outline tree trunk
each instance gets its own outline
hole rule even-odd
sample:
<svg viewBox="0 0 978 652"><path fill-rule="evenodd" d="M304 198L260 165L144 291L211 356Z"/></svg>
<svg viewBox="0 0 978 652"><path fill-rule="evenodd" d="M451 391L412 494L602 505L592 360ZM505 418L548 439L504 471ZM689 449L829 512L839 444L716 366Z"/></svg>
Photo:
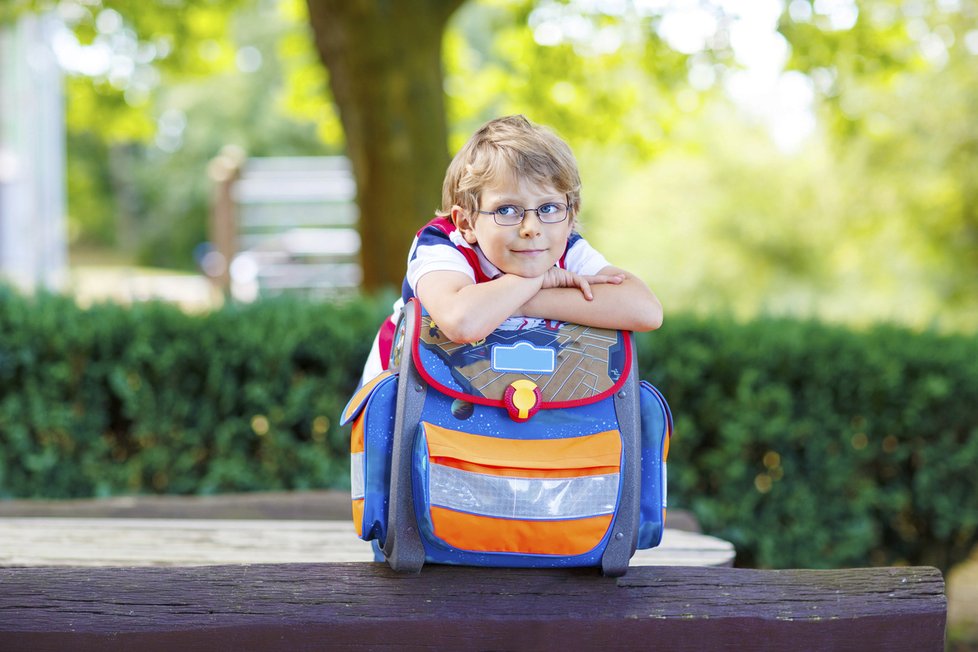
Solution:
<svg viewBox="0 0 978 652"><path fill-rule="evenodd" d="M443 34L449 17L464 0L424 0L405 2L398 0L307 0L317 50L329 73L331 89L339 111L357 184L365 289L372 290L385 286L399 287L404 275L407 250L414 235L440 205L441 187L449 157L448 153L441 54Z"/></svg>

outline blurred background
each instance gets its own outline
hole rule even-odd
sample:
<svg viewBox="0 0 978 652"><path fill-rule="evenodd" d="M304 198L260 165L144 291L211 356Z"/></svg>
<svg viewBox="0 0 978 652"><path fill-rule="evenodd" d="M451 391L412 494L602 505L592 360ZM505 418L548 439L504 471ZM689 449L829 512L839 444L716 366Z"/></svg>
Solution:
<svg viewBox="0 0 978 652"><path fill-rule="evenodd" d="M457 0L404 9L405 16L360 15L338 3L289 0L188 0L144 3L121 0L4 0L0 91L0 263L7 279L75 292L81 297L160 294L206 305L221 301L204 279L222 279L239 253L252 250L236 267L242 299L291 286L340 288L397 285L407 241L437 205L445 161L480 123L500 114L519 113L552 127L569 141L580 160L584 183L583 223L588 237L615 263L643 276L670 310L725 311L736 315L785 314L858 324L882 320L924 328L971 330L978 324L978 14L974 0L568 0ZM249 169L261 178L232 194L237 216L229 236L214 225L217 180ZM344 162L294 157L352 157L354 169L323 192L323 175ZM371 242L360 265L356 208L323 205L356 201L355 177L361 184L359 233ZM424 169L400 186L384 168L383 160ZM314 268L269 271L269 251ZM305 227L289 244L257 238ZM439 56L444 76L428 83L417 70L438 72ZM349 33L350 41L330 37L330 30Z"/></svg>
<svg viewBox="0 0 978 652"><path fill-rule="evenodd" d="M665 305L666 326L639 342L642 370L673 403L678 434L670 462L670 503L691 510L707 531L735 542L739 564L767 567L932 564L948 573L953 645L978 649L978 480L978 365L978 0L437 0L402 2L323 0L0 0L0 498L68 498L150 493L199 494L263 490L341 489L349 485L348 436L335 419L355 385L370 340L402 278L409 240L440 204L441 181L450 156L486 119L517 112L554 129L572 145L582 170L584 233L610 261L645 278Z"/></svg>

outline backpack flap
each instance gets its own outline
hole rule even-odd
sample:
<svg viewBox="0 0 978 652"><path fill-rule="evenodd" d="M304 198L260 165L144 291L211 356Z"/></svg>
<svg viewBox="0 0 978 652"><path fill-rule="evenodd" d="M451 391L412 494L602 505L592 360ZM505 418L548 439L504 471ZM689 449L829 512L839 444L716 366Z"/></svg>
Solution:
<svg viewBox="0 0 978 652"><path fill-rule="evenodd" d="M435 390L459 400L505 409L515 422L526 422L540 410L583 406L608 398L622 387L631 370L632 348L630 333L541 319L511 318L483 340L475 343L457 344L443 335L425 310L415 311L415 337L411 343L414 364L422 378Z"/></svg>

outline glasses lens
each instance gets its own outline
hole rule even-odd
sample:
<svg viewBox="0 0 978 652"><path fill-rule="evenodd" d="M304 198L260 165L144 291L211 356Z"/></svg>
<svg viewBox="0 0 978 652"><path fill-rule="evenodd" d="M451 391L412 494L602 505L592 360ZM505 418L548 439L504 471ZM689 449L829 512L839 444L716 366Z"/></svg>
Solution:
<svg viewBox="0 0 978 652"><path fill-rule="evenodd" d="M524 215L524 210L516 206L506 205L498 208L494 214L496 223L503 226L513 226L521 223Z"/></svg>
<svg viewBox="0 0 978 652"><path fill-rule="evenodd" d="M567 205L562 203L548 203L540 206L537 210L537 213L541 222L548 223L555 223L563 221L566 217Z"/></svg>

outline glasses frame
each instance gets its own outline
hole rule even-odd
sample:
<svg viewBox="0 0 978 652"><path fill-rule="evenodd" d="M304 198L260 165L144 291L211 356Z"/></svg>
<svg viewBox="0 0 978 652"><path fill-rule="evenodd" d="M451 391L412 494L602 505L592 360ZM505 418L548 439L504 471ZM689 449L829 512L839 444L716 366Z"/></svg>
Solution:
<svg viewBox="0 0 978 652"><path fill-rule="evenodd" d="M539 221L544 224L558 224L564 221L568 218L570 208L568 204L561 202L546 202L535 208L529 208L508 204L501 206L494 211L488 211L478 210L478 213L493 216L494 221L497 225L505 227L521 225L527 212L531 211L535 212ZM544 218L538 210L547 205L563 206L563 212L560 220L549 220ZM519 220L511 223L505 223L500 221L501 217L498 211L504 208L513 208L519 210Z"/></svg>

